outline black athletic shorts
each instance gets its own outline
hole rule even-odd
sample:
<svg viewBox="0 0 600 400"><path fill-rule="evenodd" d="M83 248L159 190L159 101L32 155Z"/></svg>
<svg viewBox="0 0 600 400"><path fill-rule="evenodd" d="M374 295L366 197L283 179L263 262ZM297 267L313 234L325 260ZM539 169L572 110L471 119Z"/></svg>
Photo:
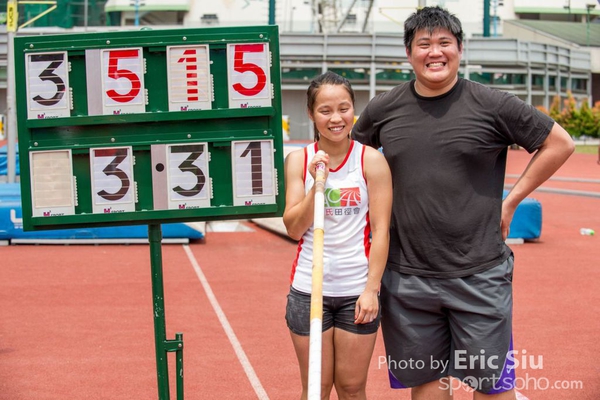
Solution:
<svg viewBox="0 0 600 400"><path fill-rule="evenodd" d="M382 332L385 346L391 386L395 388L415 387L448 376L457 377L477 391L488 394L500 393L513 388L515 379L512 351L512 286L513 258L511 255L505 262L488 270L467 277L444 279L420 277L386 269L382 279L381 295L382 313ZM443 380L440 385L448 385Z"/></svg>
<svg viewBox="0 0 600 400"><path fill-rule="evenodd" d="M377 318L372 322L364 324L358 324L354 323L355 307L359 296L337 297L323 296L323 307L322 332L334 327L356 334L371 334L376 332L379 326L381 317L381 308L380 306ZM306 336L310 336L310 309L311 295L297 290L291 287L290 288L286 310L286 319L288 328L297 335Z"/></svg>

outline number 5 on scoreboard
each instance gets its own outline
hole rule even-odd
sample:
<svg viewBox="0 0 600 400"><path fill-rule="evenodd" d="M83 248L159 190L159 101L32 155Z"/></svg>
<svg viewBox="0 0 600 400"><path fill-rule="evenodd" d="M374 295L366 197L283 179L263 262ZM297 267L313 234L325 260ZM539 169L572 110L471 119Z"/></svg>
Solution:
<svg viewBox="0 0 600 400"><path fill-rule="evenodd" d="M227 44L227 51L228 77L229 108L267 107L272 105L270 67L270 53L268 43L252 43L248 44Z"/></svg>

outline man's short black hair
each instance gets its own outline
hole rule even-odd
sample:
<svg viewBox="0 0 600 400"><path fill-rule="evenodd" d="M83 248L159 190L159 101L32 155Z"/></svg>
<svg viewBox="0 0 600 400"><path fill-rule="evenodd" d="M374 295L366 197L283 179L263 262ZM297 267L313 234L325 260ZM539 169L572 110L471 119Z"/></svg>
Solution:
<svg viewBox="0 0 600 400"><path fill-rule="evenodd" d="M411 45L417 31L422 30L426 30L431 34L437 29L442 28L446 29L452 33L457 39L457 44L460 50L463 39L463 32L460 20L454 15L439 6L433 7L425 7L416 11L404 22L404 44L410 53L411 49Z"/></svg>

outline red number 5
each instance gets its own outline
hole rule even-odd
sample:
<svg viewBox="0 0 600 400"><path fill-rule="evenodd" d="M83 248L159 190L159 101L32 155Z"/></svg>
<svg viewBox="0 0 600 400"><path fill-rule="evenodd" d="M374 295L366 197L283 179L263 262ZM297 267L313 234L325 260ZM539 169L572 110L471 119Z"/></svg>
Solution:
<svg viewBox="0 0 600 400"><path fill-rule="evenodd" d="M241 73L248 72L254 73L257 77L257 82L254 87L248 88L239 83L234 83L233 88L234 90L245 96L253 96L261 92L264 88L266 84L266 78L265 71L258 65L251 63L244 63L244 53L260 53L264 52L264 44L249 44L247 45L235 45L234 62L234 70Z"/></svg>
<svg viewBox="0 0 600 400"><path fill-rule="evenodd" d="M134 99L139 93L141 88L141 84L138 75L131 71L126 69L118 69L118 65L119 59L126 58L137 58L139 50L135 49L136 50L126 50L110 51L109 54L108 77L116 80L120 78L125 78L131 82L131 88L129 92L125 94L121 94L113 89L107 91L106 94L115 101L121 103L127 103Z"/></svg>

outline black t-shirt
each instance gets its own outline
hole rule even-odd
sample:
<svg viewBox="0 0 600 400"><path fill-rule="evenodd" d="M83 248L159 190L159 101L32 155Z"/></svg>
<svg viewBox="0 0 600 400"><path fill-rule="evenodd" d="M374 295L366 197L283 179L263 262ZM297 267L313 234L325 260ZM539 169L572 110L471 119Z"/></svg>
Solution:
<svg viewBox="0 0 600 400"><path fill-rule="evenodd" d="M500 226L502 196L508 145L517 144L532 153L544 142L554 123L552 119L511 94L493 89L471 81L460 79L449 92L437 97L421 97L414 91L414 81L408 82L374 98L361 114L353 130L353 137L360 142L377 148L381 146L392 171L394 199L388 267L403 273L444 278L468 276L499 264L510 255L510 250L503 241Z"/></svg>

